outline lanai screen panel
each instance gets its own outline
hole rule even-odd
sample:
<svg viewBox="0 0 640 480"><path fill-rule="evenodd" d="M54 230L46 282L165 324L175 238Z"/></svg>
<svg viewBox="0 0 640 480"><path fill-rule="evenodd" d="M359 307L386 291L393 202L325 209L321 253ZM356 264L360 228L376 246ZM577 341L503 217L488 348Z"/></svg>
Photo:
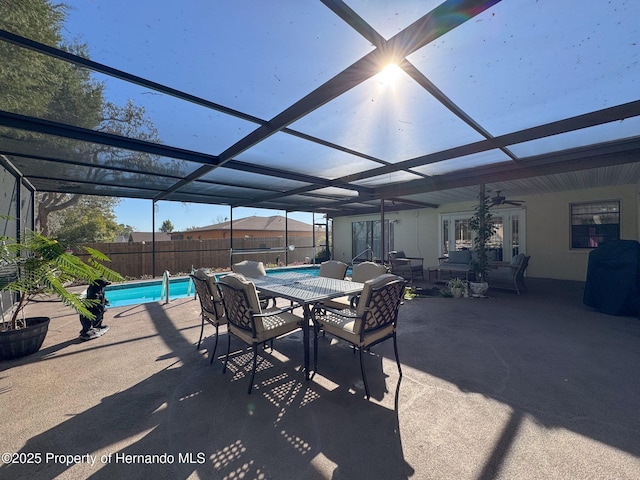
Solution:
<svg viewBox="0 0 640 480"><path fill-rule="evenodd" d="M640 3L621 0L606 2L511 2L495 0L444 0L384 2L326 0L306 2L203 2L188 0L179 4L150 1L67 1L59 30L52 32L31 21L38 17L28 2L5 1L0 20L0 84L5 94L0 99L0 152L24 170L25 177L40 189L72 188L76 193L126 195L139 186L133 197L302 210L337 209L340 202L368 211L379 200L418 195L424 204L437 205L448 198L471 200L479 180L528 178L543 163L545 174L567 174L566 158L578 169L580 156L591 148L589 168L631 163L640 149L638 135L640 123L638 22ZM453 186L463 188L452 196L432 193ZM395 76L387 76L387 64L395 64Z"/></svg>

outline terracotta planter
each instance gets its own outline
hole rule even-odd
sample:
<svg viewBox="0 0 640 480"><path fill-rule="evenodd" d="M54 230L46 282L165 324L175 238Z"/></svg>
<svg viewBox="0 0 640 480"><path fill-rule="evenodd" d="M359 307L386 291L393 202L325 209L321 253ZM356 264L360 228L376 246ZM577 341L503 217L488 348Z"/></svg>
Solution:
<svg viewBox="0 0 640 480"><path fill-rule="evenodd" d="M48 317L34 317L26 319L27 327L18 330L0 331L0 359L11 359L18 358L32 354L38 351L43 343L47 333L50 320Z"/></svg>

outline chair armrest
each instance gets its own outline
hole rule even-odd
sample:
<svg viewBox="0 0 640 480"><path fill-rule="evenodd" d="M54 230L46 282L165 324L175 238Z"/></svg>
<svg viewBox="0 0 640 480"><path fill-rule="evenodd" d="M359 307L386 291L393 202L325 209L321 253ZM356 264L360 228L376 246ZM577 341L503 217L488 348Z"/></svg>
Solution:
<svg viewBox="0 0 640 480"><path fill-rule="evenodd" d="M498 265L493 267L493 270L496 271L508 272L509 271L515 271L519 269L519 266L517 265L503 264L505 265Z"/></svg>
<svg viewBox="0 0 640 480"><path fill-rule="evenodd" d="M503 267L507 267L512 266L510 262L504 261L489 261L489 266L493 268Z"/></svg>
<svg viewBox="0 0 640 480"><path fill-rule="evenodd" d="M346 318L357 319L361 317L356 314L350 312L355 312L355 310L348 310L349 313L345 313L345 310L338 310L333 308L327 307L321 304L316 304L313 309L312 313L312 317L315 318L315 313L319 311L331 312L332 314L340 316Z"/></svg>
<svg viewBox="0 0 640 480"><path fill-rule="evenodd" d="M393 260L392 259L392 263L400 263L404 264L406 263L410 263L410 259L405 257L398 257Z"/></svg>
<svg viewBox="0 0 640 480"><path fill-rule="evenodd" d="M296 308L297 308L301 305L298 304L294 304L292 305L287 307L279 308L275 310L271 310L264 312L260 314L254 314L254 317L266 318L267 317L282 314L280 313L291 312Z"/></svg>

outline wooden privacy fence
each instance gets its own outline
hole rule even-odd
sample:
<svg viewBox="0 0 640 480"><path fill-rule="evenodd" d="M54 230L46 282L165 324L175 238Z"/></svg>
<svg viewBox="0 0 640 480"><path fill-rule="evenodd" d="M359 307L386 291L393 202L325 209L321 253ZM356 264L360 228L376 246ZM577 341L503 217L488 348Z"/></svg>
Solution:
<svg viewBox="0 0 640 480"><path fill-rule="evenodd" d="M155 276L161 276L166 269L173 275L190 273L191 269L203 267L221 270L229 270L231 266L230 243L228 239L208 239L206 240L180 240L156 242L154 255L152 242L108 243L93 243L85 245L97 249L107 255L111 260L109 267L128 278L146 278L154 275L153 263L155 257ZM314 248L307 245L296 245L296 241L307 243L309 238L290 238L290 244L295 245L295 250L286 251L283 238L248 238L234 239L233 263L248 260L262 261L267 265L284 265L288 259L288 264L314 263ZM82 248L75 252L81 258L86 259L88 256ZM315 250L325 253L323 247ZM318 261L325 259L318 256Z"/></svg>

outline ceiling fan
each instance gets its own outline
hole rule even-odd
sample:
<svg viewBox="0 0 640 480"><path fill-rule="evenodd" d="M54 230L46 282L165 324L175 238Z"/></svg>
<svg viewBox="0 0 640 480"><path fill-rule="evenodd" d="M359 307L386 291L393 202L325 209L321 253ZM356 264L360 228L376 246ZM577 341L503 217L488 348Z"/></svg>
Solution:
<svg viewBox="0 0 640 480"><path fill-rule="evenodd" d="M502 191L497 190L495 195L490 198L491 206L503 205L507 205L520 206L525 202L521 200L507 200L505 196L499 194Z"/></svg>

